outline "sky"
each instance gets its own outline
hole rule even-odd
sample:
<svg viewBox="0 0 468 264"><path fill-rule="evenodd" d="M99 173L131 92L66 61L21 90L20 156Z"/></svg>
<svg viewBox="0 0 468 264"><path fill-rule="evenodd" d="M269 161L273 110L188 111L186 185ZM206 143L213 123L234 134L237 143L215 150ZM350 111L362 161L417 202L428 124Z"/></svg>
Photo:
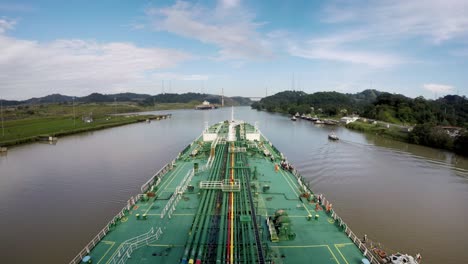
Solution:
<svg viewBox="0 0 468 264"><path fill-rule="evenodd" d="M0 98L14 100L38 97L54 93L77 96L87 95L93 92L106 93L132 92L152 94L167 93L201 92L231 96L263 97L285 90L299 90L309 93L320 91L334 91L354 94L368 88L414 97L421 96L432 99L448 94L468 95L468 0L459 0L299 1L268 0L262 1L230 0L202 1L114 1L108 0L92 1L0 0Z"/></svg>

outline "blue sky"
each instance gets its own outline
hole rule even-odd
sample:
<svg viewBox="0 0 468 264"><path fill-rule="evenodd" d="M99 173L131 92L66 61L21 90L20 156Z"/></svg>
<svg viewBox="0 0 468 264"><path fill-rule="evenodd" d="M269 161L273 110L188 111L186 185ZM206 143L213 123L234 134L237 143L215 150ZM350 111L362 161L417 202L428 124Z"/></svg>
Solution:
<svg viewBox="0 0 468 264"><path fill-rule="evenodd" d="M310 93L318 91L335 91L352 93L371 88L415 97L421 95L428 98L450 94L468 95L468 1L460 0L438 1L434 0L354 1L244 1L240 0L194 1L12 1L0 0L0 97L7 99L22 99L54 93L82 96L94 92L106 93L129 92L156 94L163 92L203 92L219 94L223 88L226 95L263 96L285 90L300 90Z"/></svg>

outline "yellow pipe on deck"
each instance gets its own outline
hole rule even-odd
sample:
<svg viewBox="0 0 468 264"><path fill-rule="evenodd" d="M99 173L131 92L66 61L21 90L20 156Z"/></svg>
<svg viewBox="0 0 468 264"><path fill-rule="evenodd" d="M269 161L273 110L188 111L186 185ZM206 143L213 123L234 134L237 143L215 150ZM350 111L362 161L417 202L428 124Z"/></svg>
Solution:
<svg viewBox="0 0 468 264"><path fill-rule="evenodd" d="M233 215L234 207L234 194L232 191L230 195L231 201L231 207L230 220L231 224L230 237L230 263L233 264L234 262L234 256L233 258L234 252L234 213ZM234 152L232 152L231 155L231 186L233 185L234 177ZM234 143L231 143L231 146L233 150L234 148Z"/></svg>

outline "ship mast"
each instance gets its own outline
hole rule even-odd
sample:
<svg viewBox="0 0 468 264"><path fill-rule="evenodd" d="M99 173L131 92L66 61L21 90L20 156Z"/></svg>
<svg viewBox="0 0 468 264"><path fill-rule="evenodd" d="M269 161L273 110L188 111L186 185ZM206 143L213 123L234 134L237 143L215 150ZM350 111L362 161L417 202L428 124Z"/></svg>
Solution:
<svg viewBox="0 0 468 264"><path fill-rule="evenodd" d="M234 108L232 105L231 117L231 121L234 121Z"/></svg>
<svg viewBox="0 0 468 264"><path fill-rule="evenodd" d="M221 106L224 107L224 88L222 88L222 95L221 102Z"/></svg>

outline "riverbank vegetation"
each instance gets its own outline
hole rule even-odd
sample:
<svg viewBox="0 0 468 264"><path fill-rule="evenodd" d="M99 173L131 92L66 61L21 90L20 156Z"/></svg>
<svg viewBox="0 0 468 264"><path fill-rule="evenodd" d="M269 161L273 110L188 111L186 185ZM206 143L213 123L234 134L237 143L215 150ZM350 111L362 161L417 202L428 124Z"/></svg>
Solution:
<svg viewBox="0 0 468 264"><path fill-rule="evenodd" d="M129 115L121 116L116 114L179 109L192 109L207 99L213 104L222 104L222 96L200 93L186 93L182 94L166 93L154 95L130 93L106 94L93 93L87 96L77 97L55 94L37 98L32 98L20 101L10 100L1 100L1 115L3 128L0 132L0 146L6 146L35 141L45 136L62 136L68 134L77 133L143 121L155 117L151 115ZM250 105L250 99L242 97L224 97L225 106L238 105Z"/></svg>
<svg viewBox="0 0 468 264"><path fill-rule="evenodd" d="M384 125L379 123L373 124L359 121L355 121L346 125L347 128L362 132L376 134L385 137L399 140L404 141L408 141L409 135L408 137L408 133L404 132L400 127L393 126L389 126L388 128Z"/></svg>
<svg viewBox="0 0 468 264"><path fill-rule="evenodd" d="M467 140L468 118L468 100L465 96L449 95L433 100L429 100L422 97L409 98L400 94L392 94L375 90L367 90L354 94L346 94L335 92L320 92L309 94L299 91L285 91L265 98L252 104L252 108L272 112L279 112L289 114L299 113L323 116L340 117L355 114L367 119L380 121L398 125L399 126L387 126L381 123L373 124L368 124L364 122L348 124L349 128L365 132L376 133L412 143L452 150L465 155L468 148Z"/></svg>
<svg viewBox="0 0 468 264"><path fill-rule="evenodd" d="M148 119L153 119L157 116L151 115L135 115L129 116L123 116L101 117L93 120L92 122L88 123L78 118L68 117L53 117L37 118L14 120L8 121L4 123L4 134L0 130L0 145L5 146L9 146L32 142L41 140L50 136L55 137L91 131L118 126L144 121Z"/></svg>
<svg viewBox="0 0 468 264"><path fill-rule="evenodd" d="M191 109L199 102L179 103L169 103L146 106L137 103L129 102L103 103L58 103L22 105L3 107L2 115L3 117L3 129L0 128L0 146L9 146L36 141L46 136L55 136L55 137L118 126L139 122L154 118L156 115L138 115L134 114L118 115L124 113L132 113L148 111L189 108Z"/></svg>

